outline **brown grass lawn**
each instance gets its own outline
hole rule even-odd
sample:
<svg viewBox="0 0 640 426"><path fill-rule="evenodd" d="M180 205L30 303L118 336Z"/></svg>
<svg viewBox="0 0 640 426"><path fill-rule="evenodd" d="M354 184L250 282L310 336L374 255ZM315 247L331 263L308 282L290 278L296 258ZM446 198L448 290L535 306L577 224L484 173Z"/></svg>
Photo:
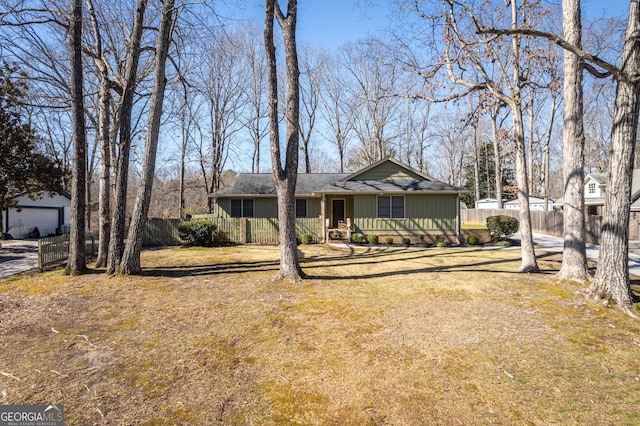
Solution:
<svg viewBox="0 0 640 426"><path fill-rule="evenodd" d="M68 424L190 424L467 425L471 424L532 425L640 425L640 322L618 311L584 300L585 285L553 281L560 257L539 252L543 273L534 275L517 274L520 250L479 250L465 248L349 251L317 245L301 247L303 267L309 278L299 285L271 281L277 270L279 250L275 247L176 248L147 251L143 253L144 276L109 278L98 272L80 277L65 277L58 271L0 279L0 387L3 404L63 403Z"/></svg>

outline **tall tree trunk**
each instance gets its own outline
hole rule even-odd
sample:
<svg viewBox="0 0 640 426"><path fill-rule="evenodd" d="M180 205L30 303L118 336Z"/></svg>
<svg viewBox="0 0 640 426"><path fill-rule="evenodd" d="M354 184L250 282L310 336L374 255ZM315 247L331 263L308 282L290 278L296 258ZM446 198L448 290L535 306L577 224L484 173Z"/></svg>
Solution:
<svg viewBox="0 0 640 426"><path fill-rule="evenodd" d="M82 0L73 0L71 6L71 15L69 37L69 46L71 61L70 71L71 75L70 88L71 92L73 142L73 166L71 210L71 220L69 254L69 259L64 272L75 276L82 273L86 270L85 232L86 150L86 135L84 111L84 103L82 57Z"/></svg>
<svg viewBox="0 0 640 426"><path fill-rule="evenodd" d="M516 147L516 182L518 187L519 213L521 241L521 255L522 259L520 272L539 272L534 250L529 205L529 189L526 158L521 92L520 41L521 35L512 35L513 69L512 96L509 103L513 121L515 143ZM517 19L518 13L516 1L511 1L512 13L512 29L517 29L518 25Z"/></svg>
<svg viewBox="0 0 640 426"><path fill-rule="evenodd" d="M126 200L128 181L128 173L131 142L131 127L133 104L137 78L138 66L141 50L141 42L144 17L147 5L147 0L139 0L137 6L129 48L126 74L118 116L119 134L118 154L116 169L116 178L114 200L111 222L111 231L108 254L107 267L107 274L116 274L117 267L121 260L124 247L124 236L126 216Z"/></svg>
<svg viewBox="0 0 640 426"><path fill-rule="evenodd" d="M299 142L299 72L295 34L297 14L297 0L288 0L287 5L287 17L283 15L277 0L266 0L266 8L264 33L268 71L270 139L273 175L277 189L280 245L280 270L275 278L298 282L304 275L299 264L295 232L295 189L297 177ZM278 122L278 80L276 56L274 41L274 16L282 30L284 40L286 71L286 153L284 168L280 150Z"/></svg>
<svg viewBox="0 0 640 426"><path fill-rule="evenodd" d="M633 297L630 286L628 263L629 233L629 220L633 163L638 124L640 84L637 80L640 75L640 42L637 37L640 30L640 6L638 0L631 0L621 63L621 67L625 77L619 80L617 86L611 133L611 151L600 241L600 256L595 277L589 289L589 293L596 298L615 301L621 309L629 313L633 302Z"/></svg>
<svg viewBox="0 0 640 426"><path fill-rule="evenodd" d="M497 209L503 209L502 192L502 174L500 161L501 157L499 139L499 134L498 129L497 118L499 111L499 107L497 107L491 111L492 122L493 144L494 153L495 159L494 165L495 183L495 191L497 203Z"/></svg>
<svg viewBox="0 0 640 426"><path fill-rule="evenodd" d="M147 219L155 172L155 166L160 127L166 83L166 65L173 24L174 0L164 0L158 38L156 46L154 66L154 81L148 127L140 181L127 239L119 269L120 274L141 274L141 269L140 259L144 227Z"/></svg>
<svg viewBox="0 0 640 426"><path fill-rule="evenodd" d="M584 283L589 277L587 263L585 239L586 239L584 201L584 149L583 116L583 61L576 55L565 49L563 53L564 59L564 107L563 156L564 192L564 245L562 266L557 276L560 279L572 280ZM581 48L581 13L579 0L563 0L563 37L569 43Z"/></svg>
<svg viewBox="0 0 640 426"><path fill-rule="evenodd" d="M95 44L94 61L100 75L100 80L98 122L98 139L100 146L99 204L99 230L98 253L95 266L100 268L106 265L110 233L111 193L111 142L110 138L111 130L110 126L111 90L107 66L103 54L101 33L92 0L87 0L87 3L94 32Z"/></svg>

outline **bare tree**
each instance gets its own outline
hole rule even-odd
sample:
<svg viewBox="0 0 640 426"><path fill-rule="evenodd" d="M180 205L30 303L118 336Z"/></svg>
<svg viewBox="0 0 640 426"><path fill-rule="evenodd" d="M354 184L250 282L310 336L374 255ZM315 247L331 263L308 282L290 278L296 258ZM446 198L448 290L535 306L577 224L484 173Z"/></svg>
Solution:
<svg viewBox="0 0 640 426"><path fill-rule="evenodd" d="M520 35L505 37L478 35L474 26L483 15L494 22L499 21L505 22L510 28L517 28L522 11L515 0L510 2L510 13L505 13L484 2L471 5L461 4L452 0L442 0L440 13L432 14L422 10L422 2L415 2L412 7L422 17L430 20L434 26L442 26L443 58L433 66L420 68L413 62L415 68L426 78L434 78L441 70L445 72L449 80L463 90L450 92L440 97L430 97L424 93L417 95L440 101L455 99L477 90L487 91L499 101L509 108L512 120L515 149L516 177L518 192L522 260L520 271L525 272L539 271L534 251L529 208L528 176L526 158L526 149L523 118L522 89L524 85L522 63L521 59L523 39ZM430 89L433 92L443 88L436 86Z"/></svg>
<svg viewBox="0 0 640 426"><path fill-rule="evenodd" d="M354 147L357 151L357 166L365 166L394 153L393 143L400 137L402 124L399 117L401 111L402 99L393 95L399 92L395 87L398 79L399 68L386 64L386 49L380 40L369 38L354 44L348 44L342 48L342 57L343 67L350 77L350 83L348 87L356 101L356 113L353 128L356 136L360 143L360 147Z"/></svg>
<svg viewBox="0 0 640 426"><path fill-rule="evenodd" d="M82 0L73 0L71 6L69 34L69 48L71 60L71 94L73 139L73 170L71 208L71 223L69 247L69 259L64 272L75 276L82 273L86 270L85 211L86 135L84 109L83 73L82 62Z"/></svg>
<svg viewBox="0 0 640 426"><path fill-rule="evenodd" d="M129 170L129 161L132 138L132 116L135 91L138 80L138 65L140 60L144 18L148 0L138 0L131 35L129 39L129 45L122 89L122 94L118 108L118 122L119 128L118 155L115 173L116 177L113 209L111 219L111 233L109 243L107 266L107 274L113 274L117 272L117 267L121 260L124 247L124 240L126 213L126 204Z"/></svg>
<svg viewBox="0 0 640 426"><path fill-rule="evenodd" d="M312 138L316 121L318 109L320 103L322 78L323 72L322 68L327 56L324 51L312 49L309 45L305 45L302 50L301 61L301 82L300 86L301 98L300 130L301 147L300 148L303 154L305 163L305 173L312 173L311 160Z"/></svg>
<svg viewBox="0 0 640 426"><path fill-rule="evenodd" d="M269 93L270 140L272 163L272 171L277 193L280 242L280 269L276 277L294 282L301 280L304 275L299 264L295 231L295 189L297 178L299 142L299 71L296 38L295 40L298 7L297 0L287 0L287 13L285 17L277 0L266 0L265 26L264 34L267 57ZM286 87L286 155L283 162L279 140L278 97L278 80L276 54L274 39L274 19L278 22L283 34L285 55Z"/></svg>
<svg viewBox="0 0 640 426"><path fill-rule="evenodd" d="M640 109L640 45L637 41L637 35L640 30L640 0L631 0L619 67L552 33L529 28L491 29L480 26L478 30L485 33L498 34L522 34L547 38L567 50L577 55L584 63L584 68L597 77L613 76L617 83L611 135L611 145L607 185L600 240L600 256L595 278L588 291L594 298L615 301L622 310L632 315L630 308L633 302L633 297L630 287L628 264L629 232L628 226L630 210L632 169L637 136L638 116Z"/></svg>
<svg viewBox="0 0 640 426"><path fill-rule="evenodd" d="M141 180L138 190L137 197L128 234L127 241L119 267L119 273L124 274L141 274L140 256L142 247L142 240L144 228L147 218L152 190L160 128L160 120L162 115L164 95L166 84L166 64L174 21L174 0L163 0L162 15L160 22L158 38L155 51L154 72L154 80L151 103L142 169Z"/></svg>
<svg viewBox="0 0 640 426"><path fill-rule="evenodd" d="M243 110L244 124L251 138L252 144L252 173L260 173L261 158L260 153L261 143L269 130L269 126L265 121L268 115L268 104L266 98L266 62L264 46L264 39L258 35L254 23L252 22L248 25L239 29L242 36L241 46L245 59L247 71L243 88L247 104Z"/></svg>
<svg viewBox="0 0 640 426"><path fill-rule="evenodd" d="M339 162L339 172L344 174L346 163L346 157L350 142L350 138L353 131L354 122L357 108L355 102L352 92L347 89L347 84L344 78L340 63L333 57L328 57L326 66L324 67L323 88L322 94L320 98L321 104L320 112L330 130L329 134L325 134L323 137L336 146Z"/></svg>

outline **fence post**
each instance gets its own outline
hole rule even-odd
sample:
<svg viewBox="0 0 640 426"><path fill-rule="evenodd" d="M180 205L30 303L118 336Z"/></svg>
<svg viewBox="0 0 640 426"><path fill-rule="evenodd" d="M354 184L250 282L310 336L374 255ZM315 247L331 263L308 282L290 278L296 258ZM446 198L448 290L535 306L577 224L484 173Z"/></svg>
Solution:
<svg viewBox="0 0 640 426"><path fill-rule="evenodd" d="M249 242L248 239L248 235L247 218L242 217L244 218L240 218L239 222L240 224L240 238L242 243L245 244Z"/></svg>

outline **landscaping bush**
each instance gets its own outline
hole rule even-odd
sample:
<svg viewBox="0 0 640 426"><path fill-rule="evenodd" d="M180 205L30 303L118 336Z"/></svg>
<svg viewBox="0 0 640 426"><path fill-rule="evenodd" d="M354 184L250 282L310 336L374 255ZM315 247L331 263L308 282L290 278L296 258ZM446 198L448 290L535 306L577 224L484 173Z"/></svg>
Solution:
<svg viewBox="0 0 640 426"><path fill-rule="evenodd" d="M368 242L371 244L378 244L379 240L378 235L372 234L371 234L367 236Z"/></svg>
<svg viewBox="0 0 640 426"><path fill-rule="evenodd" d="M351 242L355 244L365 244L367 241L366 237L361 233L355 233L351 235Z"/></svg>
<svg viewBox="0 0 640 426"><path fill-rule="evenodd" d="M473 235L470 235L467 239L467 243L472 246L478 245L480 244L480 240L477 236Z"/></svg>
<svg viewBox="0 0 640 426"><path fill-rule="evenodd" d="M384 240L387 245L392 245L393 243L393 237L389 236L386 236Z"/></svg>
<svg viewBox="0 0 640 426"><path fill-rule="evenodd" d="M211 221L206 219L197 219L195 220L181 222L178 226L178 232L180 239L184 241L187 245L194 246L202 246L207 247L221 245L224 241L224 233L218 232L217 225Z"/></svg>
<svg viewBox="0 0 640 426"><path fill-rule="evenodd" d="M301 239L302 244L311 244L313 241L313 235L309 233L304 233L306 234L302 234Z"/></svg>
<svg viewBox="0 0 640 426"><path fill-rule="evenodd" d="M407 247L410 246L411 242L411 240L410 239L405 237L406 238L402 238L402 244Z"/></svg>
<svg viewBox="0 0 640 426"><path fill-rule="evenodd" d="M438 244L443 243L445 246L447 242L447 238L443 235L437 235L435 238L436 245L440 247L443 247Z"/></svg>
<svg viewBox="0 0 640 426"><path fill-rule="evenodd" d="M446 242L442 241L438 242L436 244L437 247L442 248L447 246Z"/></svg>
<svg viewBox="0 0 640 426"><path fill-rule="evenodd" d="M510 237L519 230L519 223L517 219L513 217L509 216L501 215L496 216L491 216L486 219L487 227L489 230L494 241L502 239L503 237L508 239Z"/></svg>

